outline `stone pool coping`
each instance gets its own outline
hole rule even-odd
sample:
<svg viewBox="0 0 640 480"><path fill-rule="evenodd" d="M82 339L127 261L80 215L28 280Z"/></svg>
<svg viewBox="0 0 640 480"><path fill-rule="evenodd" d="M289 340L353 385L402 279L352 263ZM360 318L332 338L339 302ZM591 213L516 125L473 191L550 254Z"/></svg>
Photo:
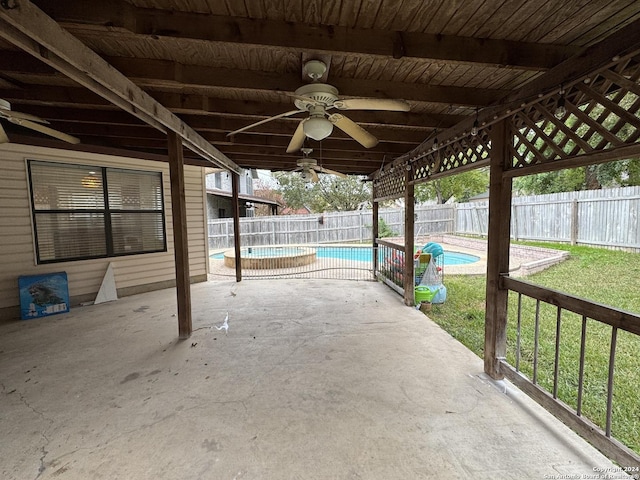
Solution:
<svg viewBox="0 0 640 480"><path fill-rule="evenodd" d="M456 236L452 235L435 235L426 237L417 237L415 245L423 245L429 242L440 243L445 250L471 254L480 257L479 261L472 264L445 266L445 274L456 275L479 275L486 274L487 262L487 241L483 239ZM518 277L527 276L545 269L569 258L569 252L548 248L517 245L510 245L510 261L509 272L511 276Z"/></svg>

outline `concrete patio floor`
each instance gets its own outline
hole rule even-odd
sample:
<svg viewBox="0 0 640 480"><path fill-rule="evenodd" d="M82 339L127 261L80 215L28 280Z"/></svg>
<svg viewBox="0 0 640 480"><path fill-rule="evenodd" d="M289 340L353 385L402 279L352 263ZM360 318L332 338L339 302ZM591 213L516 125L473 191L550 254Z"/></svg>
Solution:
<svg viewBox="0 0 640 480"><path fill-rule="evenodd" d="M190 340L178 341L174 289L127 297L111 303L74 309L68 314L0 325L0 478L7 479L259 479L499 479L594 478L594 469L614 468L612 463L509 383L490 381L482 372L482 361L415 309L405 307L399 296L380 283L321 280L253 280L240 282L220 281L192 285L194 332ZM221 324L229 311L228 334L213 327Z"/></svg>

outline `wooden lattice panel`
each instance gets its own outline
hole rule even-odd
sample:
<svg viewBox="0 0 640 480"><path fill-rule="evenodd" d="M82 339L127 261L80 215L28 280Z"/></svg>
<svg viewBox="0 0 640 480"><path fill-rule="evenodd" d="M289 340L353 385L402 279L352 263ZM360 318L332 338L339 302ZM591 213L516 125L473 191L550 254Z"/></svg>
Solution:
<svg viewBox="0 0 640 480"><path fill-rule="evenodd" d="M561 94L552 96L515 113L511 118L513 141L511 152L513 159L512 170L537 164L569 159L592 153L610 150L637 143L640 136L640 61L636 58L626 60L611 68L595 74L585 82L579 82L567 88L564 94L566 113L561 116L558 110Z"/></svg>
<svg viewBox="0 0 640 480"><path fill-rule="evenodd" d="M428 180L430 176L459 168L468 166L489 158L490 149L489 138L489 132L490 128L485 128L480 130L476 136L468 136L455 141L417 160L413 164L413 170L412 181L417 183Z"/></svg>
<svg viewBox="0 0 640 480"><path fill-rule="evenodd" d="M375 196L375 200L398 198L403 196L406 188L405 183L406 178L405 171L405 167L401 166L393 166L389 168L379 173L379 174L373 181Z"/></svg>

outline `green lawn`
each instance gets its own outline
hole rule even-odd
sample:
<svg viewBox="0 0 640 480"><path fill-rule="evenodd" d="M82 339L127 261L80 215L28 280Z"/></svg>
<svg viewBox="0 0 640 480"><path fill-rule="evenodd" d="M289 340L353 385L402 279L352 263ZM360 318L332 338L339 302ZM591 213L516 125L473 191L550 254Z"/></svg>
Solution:
<svg viewBox="0 0 640 480"><path fill-rule="evenodd" d="M525 244L554 248L570 252L570 259L526 279L531 282L605 304L619 309L640 313L640 291L638 287L640 274L640 254L577 246L530 242ZM482 358L484 345L485 277L446 276L444 281L448 291L446 304L434 305L429 316L457 339ZM618 331L615 364L612 436L640 453L640 361L638 355L640 351L640 337L624 331ZM588 319L583 400L583 415L604 429L606 422L606 391L612 327ZM576 407L582 318L563 310L560 335L561 341L559 367L558 397L571 407ZM549 391L553 390L553 379L557 307L541 303L538 363L538 383ZM532 378L534 325L536 301L522 296L521 358L519 368L528 376ZM508 362L515 366L517 306L517 294L511 293L509 299L509 315L507 356Z"/></svg>

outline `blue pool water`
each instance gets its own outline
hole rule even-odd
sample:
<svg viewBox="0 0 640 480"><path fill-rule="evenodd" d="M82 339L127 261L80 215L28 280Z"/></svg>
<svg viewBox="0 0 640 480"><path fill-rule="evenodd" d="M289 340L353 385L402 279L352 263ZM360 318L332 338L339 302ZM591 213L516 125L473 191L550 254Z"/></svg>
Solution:
<svg viewBox="0 0 640 480"><path fill-rule="evenodd" d="M319 246L315 247L317 258L331 258L343 260L364 261L372 261L372 251L370 247L349 247ZM471 264L478 261L479 257L463 253L444 251L444 266ZM286 254L290 254L296 247L253 247L250 255L269 256L281 256ZM219 253L211 256L211 258L218 259L223 259L223 253ZM243 254L246 252L246 248L242 248Z"/></svg>

